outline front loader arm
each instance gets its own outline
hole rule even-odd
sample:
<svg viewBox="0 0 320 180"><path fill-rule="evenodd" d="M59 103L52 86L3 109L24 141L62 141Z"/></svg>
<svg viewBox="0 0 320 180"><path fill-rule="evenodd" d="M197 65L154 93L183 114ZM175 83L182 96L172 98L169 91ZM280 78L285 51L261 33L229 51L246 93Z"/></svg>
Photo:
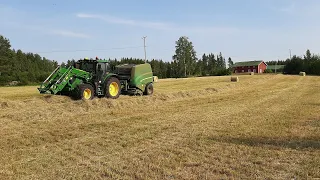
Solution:
<svg viewBox="0 0 320 180"><path fill-rule="evenodd" d="M61 78L70 68L67 68L69 69L59 66L47 77L47 79L42 83L41 83L40 87L37 89L41 92L39 93L50 93L54 94L51 90L53 85L57 83L57 80Z"/></svg>
<svg viewBox="0 0 320 180"><path fill-rule="evenodd" d="M62 67L54 71L41 85L38 89L41 93L45 93L56 94L62 91L63 89L68 88L68 90L73 90L77 85L83 81L90 80L91 76L90 73L81 70L73 67L65 68Z"/></svg>

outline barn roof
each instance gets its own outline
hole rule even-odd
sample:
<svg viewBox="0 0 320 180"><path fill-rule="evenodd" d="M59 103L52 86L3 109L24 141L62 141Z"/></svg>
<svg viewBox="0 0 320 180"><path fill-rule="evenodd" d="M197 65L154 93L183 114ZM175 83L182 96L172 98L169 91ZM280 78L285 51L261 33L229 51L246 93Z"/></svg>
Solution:
<svg viewBox="0 0 320 180"><path fill-rule="evenodd" d="M256 66L263 62L264 64L264 61L262 60L253 60L255 61L250 61L236 62L233 66L233 67L248 66ZM267 65L266 62L265 64Z"/></svg>

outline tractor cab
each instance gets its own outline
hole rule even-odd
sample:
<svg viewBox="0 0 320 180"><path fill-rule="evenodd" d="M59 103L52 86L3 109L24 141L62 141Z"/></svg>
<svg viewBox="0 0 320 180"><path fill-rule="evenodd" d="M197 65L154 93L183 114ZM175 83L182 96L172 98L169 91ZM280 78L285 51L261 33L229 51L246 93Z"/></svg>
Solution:
<svg viewBox="0 0 320 180"><path fill-rule="evenodd" d="M87 72L91 73L95 78L98 81L102 79L102 77L110 71L110 66L107 60L103 60L96 58L95 60L91 59L78 60L76 64L75 63L75 68L80 69Z"/></svg>

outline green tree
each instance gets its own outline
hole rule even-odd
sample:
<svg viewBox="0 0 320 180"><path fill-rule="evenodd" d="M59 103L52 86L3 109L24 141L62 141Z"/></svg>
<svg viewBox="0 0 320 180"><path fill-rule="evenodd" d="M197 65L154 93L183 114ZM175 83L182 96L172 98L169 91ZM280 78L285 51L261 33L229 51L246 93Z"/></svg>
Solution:
<svg viewBox="0 0 320 180"><path fill-rule="evenodd" d="M189 38L185 36L181 36L176 42L176 47L175 45L176 50L175 51L175 55L173 55L173 58L176 65L175 69L178 77L185 77L188 75L193 75L194 73L196 61L197 60L196 56L196 52L194 49L194 47L191 41L189 41Z"/></svg>
<svg viewBox="0 0 320 180"><path fill-rule="evenodd" d="M1 35L0 34L0 85L4 85L9 83L11 81L20 81L21 86L22 85L30 83L36 83L44 80L53 70L55 66L55 62L47 59L37 54L29 53L25 53L19 49L16 51L15 49L11 49L10 40Z"/></svg>
<svg viewBox="0 0 320 180"><path fill-rule="evenodd" d="M312 57L310 56L312 56L310 50L308 49L307 48L306 55L304 55L304 59L308 61L310 61Z"/></svg>
<svg viewBox="0 0 320 180"><path fill-rule="evenodd" d="M0 78L1 84L5 84L5 83L9 82L10 79L11 69L10 57L12 56L11 46L9 39L5 38L4 36L0 35Z"/></svg>
<svg viewBox="0 0 320 180"><path fill-rule="evenodd" d="M223 58L221 51L217 57L217 65L218 69L226 69L226 65L224 57Z"/></svg>
<svg viewBox="0 0 320 180"><path fill-rule="evenodd" d="M228 65L229 69L231 69L234 63L233 62L230 56L228 59Z"/></svg>
<svg viewBox="0 0 320 180"><path fill-rule="evenodd" d="M212 53L210 53L207 58L208 58L208 74L213 75L216 73L217 69L217 60L215 59L215 55Z"/></svg>
<svg viewBox="0 0 320 180"><path fill-rule="evenodd" d="M204 53L202 56L202 66L201 67L202 71L202 75L205 76L208 74L209 74L208 59L209 59L207 55Z"/></svg>

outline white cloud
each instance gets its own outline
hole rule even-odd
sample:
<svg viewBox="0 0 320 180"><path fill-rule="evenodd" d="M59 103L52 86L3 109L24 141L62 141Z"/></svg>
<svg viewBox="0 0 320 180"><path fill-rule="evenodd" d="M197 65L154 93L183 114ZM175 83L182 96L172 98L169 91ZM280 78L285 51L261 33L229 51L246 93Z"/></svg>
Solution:
<svg viewBox="0 0 320 180"><path fill-rule="evenodd" d="M27 33L26 31L31 31L39 33L68 37L77 38L88 38L92 37L90 35L61 28L61 29L51 27L51 22L47 20L49 19L38 18L34 18L26 12L21 10L16 9L6 5L0 4L0 21L2 25L7 27L24 30L25 31L22 32ZM34 25L30 24L30 20ZM35 25L37 24L41 24L41 26L39 25ZM58 27L58 24L54 25Z"/></svg>
<svg viewBox="0 0 320 180"><path fill-rule="evenodd" d="M68 30L58 29L53 29L49 27L46 28L46 27L34 25L26 25L22 23L14 22L6 22L3 24L19 29L24 29L24 30L36 32L48 34L61 36L75 38L80 38L87 39L93 37L89 35L88 34L76 32Z"/></svg>
<svg viewBox="0 0 320 180"><path fill-rule="evenodd" d="M232 33L237 32L241 29L234 28L224 27L211 27L191 26L182 26L177 24L164 22L157 22L143 21L128 19L121 18L108 15L91 14L83 13L79 13L75 15L79 18L96 19L104 21L108 23L114 24L118 24L136 26L140 27L156 29L161 30L165 30L183 32L205 33Z"/></svg>
<svg viewBox="0 0 320 180"><path fill-rule="evenodd" d="M79 13L81 14L77 14L77 17L82 18L90 18L103 20L110 23L120 24L131 25L138 25L139 23L132 20L128 20L115 17L109 16L104 16L92 14L85 14Z"/></svg>
<svg viewBox="0 0 320 180"><path fill-rule="evenodd" d="M88 34L74 32L66 30L53 30L49 31L50 34L54 34L67 37L83 38L91 38L91 36L87 35Z"/></svg>
<svg viewBox="0 0 320 180"><path fill-rule="evenodd" d="M76 15L76 16L80 18L86 18L97 19L102 20L108 23L117 24L130 25L134 26L138 26L148 28L160 29L165 30L170 30L177 27L174 27L174 25L168 23L154 22L141 21L126 19L112 16L108 15L102 15L92 14L80 13Z"/></svg>

